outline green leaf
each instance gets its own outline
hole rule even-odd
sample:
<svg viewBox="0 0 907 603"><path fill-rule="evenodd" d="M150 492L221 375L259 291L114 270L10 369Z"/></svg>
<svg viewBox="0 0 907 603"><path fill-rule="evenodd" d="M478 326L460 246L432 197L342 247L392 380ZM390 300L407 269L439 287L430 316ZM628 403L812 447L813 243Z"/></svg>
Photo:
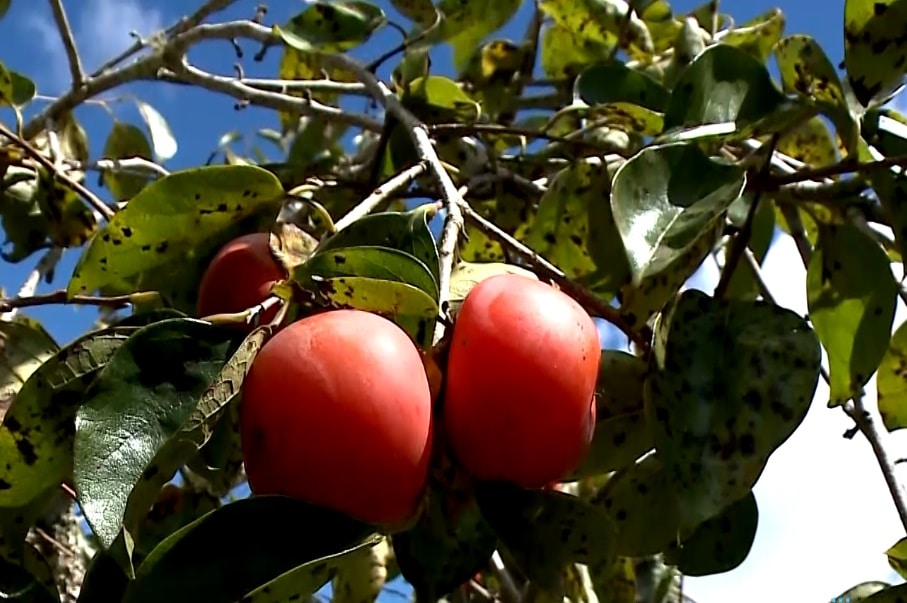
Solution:
<svg viewBox="0 0 907 603"><path fill-rule="evenodd" d="M907 538L902 538L885 552L889 564L903 579L907 573Z"/></svg>
<svg viewBox="0 0 907 603"><path fill-rule="evenodd" d="M436 242L428 224L435 213L431 206L422 206L407 212L383 212L366 216L354 222L344 229L324 240L318 247L319 252L347 247L364 246L375 246L395 249L410 254L425 264L437 282L440 277L440 264Z"/></svg>
<svg viewBox="0 0 907 603"><path fill-rule="evenodd" d="M437 302L439 294L438 283L426 265L409 253L390 248L371 246L362 246L336 249L316 253L305 263L295 269L292 277L305 288L311 281L337 277L365 277L409 284L424 292Z"/></svg>
<svg viewBox="0 0 907 603"><path fill-rule="evenodd" d="M403 577L413 586L415 592L432 600L443 598L487 566L489 560L497 545L497 538L473 501L453 514L436 500L430 499L428 512L424 512L416 525L409 529L393 536L392 541L396 559Z"/></svg>
<svg viewBox="0 0 907 603"><path fill-rule="evenodd" d="M766 12L729 30L725 36L721 38L721 43L736 47L744 50L762 62L766 62L771 55L776 43L781 39L786 23L786 19L781 9L773 8Z"/></svg>
<svg viewBox="0 0 907 603"><path fill-rule="evenodd" d="M10 71L0 62L0 106L7 105L14 105L13 98L13 83Z"/></svg>
<svg viewBox="0 0 907 603"><path fill-rule="evenodd" d="M430 344L435 321L439 315L439 307L436 299L418 287L395 280L355 276L342 276L315 280L304 285L306 292L314 294L316 303L333 308L353 308L382 315L392 320L403 328L419 345L426 346Z"/></svg>
<svg viewBox="0 0 907 603"><path fill-rule="evenodd" d="M0 0L0 20L5 16L11 5L12 0Z"/></svg>
<svg viewBox="0 0 907 603"><path fill-rule="evenodd" d="M542 70L547 77L555 79L567 78L578 75L585 67L598 61L609 54L609 46L595 40L581 36L578 32L554 23L548 23L542 31L540 46L540 59Z"/></svg>
<svg viewBox="0 0 907 603"><path fill-rule="evenodd" d="M35 83L29 78L15 71L11 70L9 72L12 88L11 87L12 105L16 107L22 107L31 101L35 96L37 91Z"/></svg>
<svg viewBox="0 0 907 603"><path fill-rule="evenodd" d="M541 490L524 490L502 483L482 483L477 488L477 501L483 515L506 548L514 557L529 579L553 593L560 593L558 582L565 566L570 563L595 564L606 563L615 556L616 529L606 513L576 497L559 491Z"/></svg>
<svg viewBox="0 0 907 603"><path fill-rule="evenodd" d="M614 177L611 200L615 221L626 251L634 283L666 270L706 233L711 230L733 201L741 195L746 181L745 172L739 167L715 162L696 146L676 143L667 145L649 147L634 156L620 167Z"/></svg>
<svg viewBox="0 0 907 603"><path fill-rule="evenodd" d="M481 108L457 83L450 79L442 76L429 75L414 79L402 93L401 100L405 106L419 118L429 124L456 121L475 121L481 115Z"/></svg>
<svg viewBox="0 0 907 603"><path fill-rule="evenodd" d="M196 603L200 601L211 603L231 603L299 566L353 549L365 541L376 542L371 528L329 510L317 508L300 501L281 496L256 496L233 502L209 513L169 536L149 555L138 569L135 579L129 585L122 603Z"/></svg>
<svg viewBox="0 0 907 603"><path fill-rule="evenodd" d="M907 3L903 0L846 0L844 12L844 64L850 85L857 100L865 107L888 96L902 83L907 65L907 42L901 38L907 26Z"/></svg>
<svg viewBox="0 0 907 603"><path fill-rule="evenodd" d="M681 525L691 527L712 517L749 492L761 474L771 454L796 430L808 411L819 379L821 353L818 338L803 318L791 311L763 301L718 300L692 288L682 293L657 327L653 346L656 368L647 381L647 416L668 475L676 487Z"/></svg>
<svg viewBox="0 0 907 603"><path fill-rule="evenodd" d="M669 100L669 93L662 85L643 73L629 68L624 63L597 64L583 71L577 79L575 85L575 91L584 102L590 105L602 105L619 102L637 105L656 112L663 112Z"/></svg>
<svg viewBox="0 0 907 603"><path fill-rule="evenodd" d="M509 191L499 187L489 198L471 199L471 205L478 214L496 224L499 228L519 241L524 241L535 217L536 210L534 200L519 191ZM467 224L466 228L467 240L461 240L460 258L472 262L503 262L508 260L500 244L486 235L482 231Z"/></svg>
<svg viewBox="0 0 907 603"><path fill-rule="evenodd" d="M743 50L724 44L715 44L699 54L681 74L673 89L665 110L664 125L666 133L674 129L688 130L692 127L721 125L728 128L721 132L739 139L782 129L791 119L791 109L795 107L777 88L765 67L751 55Z"/></svg>
<svg viewBox="0 0 907 603"><path fill-rule="evenodd" d="M115 353L87 392L84 403L77 413L74 446L74 483L84 515L103 546L110 547L124 526L128 502L146 510L156 497L161 484L169 480L173 475L157 476L151 461L167 446L196 408L200 396L214 381L234 350L235 331L198 320L177 318L158 322L140 329ZM163 481L150 488L141 482L156 478ZM145 496L133 496L134 491Z"/></svg>
<svg viewBox="0 0 907 603"><path fill-rule="evenodd" d="M159 111L149 104L139 100L136 100L137 107L150 133L154 152L157 159L163 161L171 159L176 153L178 149L177 143L167 121Z"/></svg>
<svg viewBox="0 0 907 603"><path fill-rule="evenodd" d="M663 114L639 105L625 102L613 103L593 106L585 112L588 119L609 127L617 128L629 133L633 133L645 136L655 136L661 133L664 127Z"/></svg>
<svg viewBox="0 0 907 603"><path fill-rule="evenodd" d="M373 33L387 23L387 18L382 9L370 2L358 0L335 0L331 2L320 0L315 0L303 11L292 18L282 27L274 26L275 31L286 44L300 51L343 52L358 46L370 38Z"/></svg>
<svg viewBox="0 0 907 603"><path fill-rule="evenodd" d="M864 599L850 599L853 601L862 601L862 603L901 603L907 595L907 584L903 584L896 586L892 586L875 593Z"/></svg>
<svg viewBox="0 0 907 603"><path fill-rule="evenodd" d="M310 597L322 587L345 561L355 554L363 552L374 545L374 539L369 539L342 552L317 559L300 565L284 573L245 595L242 599L242 603L285 603L289 601L302 601Z"/></svg>
<svg viewBox="0 0 907 603"><path fill-rule="evenodd" d="M66 478L72 468L72 448L75 413L81 404L84 391L115 352L137 329L133 327L117 327L87 334L61 350L32 373L11 404L0 427L0 457L5 461L0 466L0 506L15 507L24 505L33 500L47 488L58 484Z"/></svg>
<svg viewBox="0 0 907 603"><path fill-rule="evenodd" d="M426 27L432 24L436 16L436 12L432 0L390 0L390 3L397 12L418 24Z"/></svg>
<svg viewBox="0 0 907 603"><path fill-rule="evenodd" d="M741 565L748 555L753 545L758 523L758 508L755 496L751 492L728 507L718 515L700 524L692 534L678 545L665 552L666 562L677 567L685 576L707 576L731 571Z"/></svg>
<svg viewBox="0 0 907 603"><path fill-rule="evenodd" d="M621 285L629 279L630 271L625 250L608 199L611 178L606 163L595 161L578 161L554 175L540 201L537 214L526 236L526 244L562 269L567 275L601 295L616 293Z"/></svg>
<svg viewBox="0 0 907 603"><path fill-rule="evenodd" d="M836 143L825 121L820 117L816 116L788 130L779 138L776 150L798 160L815 167L820 167L832 164L839 160L839 155Z"/></svg>
<svg viewBox="0 0 907 603"><path fill-rule="evenodd" d="M0 321L0 407L13 398L27 380L46 360L54 355L60 349L52 337L36 320L17 316L13 321Z"/></svg>
<svg viewBox="0 0 907 603"><path fill-rule="evenodd" d="M192 251L201 243L234 224L259 212L266 206L277 214L285 193L277 177L267 170L254 166L230 166L206 166L173 173L150 184L134 197L125 208L118 212L93 240L78 260L68 287L69 295L83 294L108 285L120 285L129 288L127 281L171 261L182 260L187 252Z"/></svg>
<svg viewBox="0 0 907 603"><path fill-rule="evenodd" d="M654 48L651 35L646 25L633 10L628 15L628 5L621 0L541 0L538 4L539 10L553 19L555 23L571 31L578 32L584 37L609 46L614 45L620 40L643 53L650 54L654 52Z"/></svg>
<svg viewBox="0 0 907 603"><path fill-rule="evenodd" d="M597 421L591 446L583 461L570 477L575 478L600 475L632 465L645 452L653 448L654 444L644 413L644 396L645 380L649 370L648 364L643 358L618 350L602 350L596 387L596 415Z"/></svg>
<svg viewBox="0 0 907 603"><path fill-rule="evenodd" d="M828 355L830 379L830 407L842 404L859 392L877 370L889 344L897 298L897 285L891 272L890 262L886 254L870 236L848 223L839 225L820 225L819 243L809 263L806 281L809 316L819 338Z"/></svg>
<svg viewBox="0 0 907 603"><path fill-rule="evenodd" d="M106 603L112 601L121 601L128 582L128 578L121 567L111 553L101 549L93 557L81 585L79 597L76 603Z"/></svg>
<svg viewBox="0 0 907 603"><path fill-rule="evenodd" d="M894 333L879 366L877 377L878 407L884 425L889 432L907 427L907 323L902 323Z"/></svg>
<svg viewBox="0 0 907 603"><path fill-rule="evenodd" d="M152 152L151 145L142 130L131 124L115 120L110 133L105 143L103 157L113 159L136 157L152 160ZM115 170L102 172L103 183L110 191L113 197L118 200L129 200L139 193L148 183L148 178L130 173L124 173Z"/></svg>
<svg viewBox="0 0 907 603"><path fill-rule="evenodd" d="M47 560L31 544L26 544L21 550L4 544L0 544L0 599L20 603L60 603L60 596L54 578L53 570Z"/></svg>
<svg viewBox="0 0 907 603"><path fill-rule="evenodd" d="M856 153L859 130L859 125L850 111L842 85L835 68L820 45L812 37L804 35L794 35L783 39L776 45L775 52L783 88L786 93L796 93L806 98L833 120L849 154Z"/></svg>
<svg viewBox="0 0 907 603"><path fill-rule="evenodd" d="M660 457L657 453L648 455L638 462L614 473L589 502L606 512L617 527L616 553L621 556L639 557L657 554L663 551L669 543L676 540L681 532L681 521L674 486L670 480Z"/></svg>
<svg viewBox="0 0 907 603"><path fill-rule="evenodd" d="M493 2L481 0L442 0L435 6L445 16L436 32L428 36L431 41L446 41L452 48L454 70L458 73L464 70L478 45L488 36L507 24L517 12L522 4L522 0L500 0Z"/></svg>

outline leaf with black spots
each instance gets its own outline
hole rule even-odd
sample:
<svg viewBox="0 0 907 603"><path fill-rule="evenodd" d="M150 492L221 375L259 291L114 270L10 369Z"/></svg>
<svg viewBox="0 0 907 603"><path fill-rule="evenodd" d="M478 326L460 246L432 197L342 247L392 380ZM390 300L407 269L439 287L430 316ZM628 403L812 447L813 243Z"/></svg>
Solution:
<svg viewBox="0 0 907 603"><path fill-rule="evenodd" d="M586 456L575 471L571 473L571 478L576 479L588 476L601 475L629 466L645 453L653 448L654 442L647 423L644 411L640 410L597 420L592 442Z"/></svg>
<svg viewBox="0 0 907 603"><path fill-rule="evenodd" d="M721 39L721 43L736 47L744 50L762 62L766 62L782 36L786 25L786 17L780 8L772 8L766 12L735 27L731 27Z"/></svg>
<svg viewBox="0 0 907 603"><path fill-rule="evenodd" d="M793 35L779 41L774 51L779 68L783 88L786 93L795 93L807 99L832 119L849 155L856 153L858 140L860 133L858 124L850 108L840 79L836 70L822 48L812 37L804 35Z"/></svg>
<svg viewBox="0 0 907 603"><path fill-rule="evenodd" d="M907 69L907 43L902 35L907 27L907 3L903 0L846 0L844 11L844 65L850 85L857 100L865 107L875 102L883 100L900 86Z"/></svg>
<svg viewBox="0 0 907 603"><path fill-rule="evenodd" d="M682 526L693 526L707 520L750 492L773 452L786 441L804 419L819 381L821 350L817 336L802 317L789 310L764 301L718 300L692 288L683 292L660 319L653 347L656 369L647 380L647 412L655 440L655 446L665 465L665 470L675 489Z"/></svg>
<svg viewBox="0 0 907 603"><path fill-rule="evenodd" d="M198 603L233 603L246 595L301 566L347 552L367 542L374 543L378 540L371 527L352 520L338 513L286 497L276 496L255 496L233 502L207 514L171 535L152 551L137 570L136 579L128 584L123 603ZM262 538L262 534L279 534L280 538ZM306 596L314 593L297 593Z"/></svg>
<svg viewBox="0 0 907 603"><path fill-rule="evenodd" d="M562 592L561 582L564 568L569 563L595 564L604 562L614 557L617 538L616 526L603 510L576 497L559 491L541 490L523 490L504 483L482 483L477 488L477 500L483 516L527 576L541 587L554 594Z"/></svg>
<svg viewBox="0 0 907 603"><path fill-rule="evenodd" d="M666 472L664 464L658 454L650 454L639 461L613 474L589 502L608 514L617 529L616 554L628 557L641 557L656 554L666 549L669 543L677 539L682 530L682 519L679 514L674 489Z"/></svg>
<svg viewBox="0 0 907 603"><path fill-rule="evenodd" d="M287 45L304 52L341 52L349 50L361 44L370 38L373 33L387 23L387 18L382 9L373 3L359 0L336 0L332 2L316 0L282 26L275 27L275 31Z"/></svg>
<svg viewBox="0 0 907 603"><path fill-rule="evenodd" d="M430 504L429 511L422 514L417 524L406 531L393 535L392 542L398 564L403 576L420 596L425 596L429 600L437 600L446 596L477 573L486 567L497 545L497 538L473 501L458 508L456 514L444 512L438 504Z"/></svg>
<svg viewBox="0 0 907 603"><path fill-rule="evenodd" d="M0 465L0 506L18 507L27 504L47 488L58 484L68 477L72 467L73 441L75 414L82 403L85 391L120 346L138 329L134 327L118 327L88 334L62 349L33 372L19 391L0 425L0 457L5 460Z"/></svg>
<svg viewBox="0 0 907 603"><path fill-rule="evenodd" d="M284 197L284 191L277 177L267 170L251 165L206 166L172 173L146 186L96 235L78 260L68 287L69 295L84 294L106 286L119 286L131 290L129 282L172 261L185 261L186 253L194 251L203 243L241 221L267 209L276 217Z"/></svg>
<svg viewBox="0 0 907 603"><path fill-rule="evenodd" d="M124 528L131 529L135 526L124 525L129 506L143 517L156 497L161 485L172 478L172 472L168 475L159 475L160 456L166 452L184 461L187 449L195 453L194 443L173 441L181 432L181 428L198 406L200 397L215 381L236 347L236 333L229 329L193 319L172 319L155 323L139 330L112 356L86 394L85 402L76 414L76 431L74 443L74 483L82 510L93 531L105 548L110 547ZM166 463L175 470L182 462Z"/></svg>
<svg viewBox="0 0 907 603"><path fill-rule="evenodd" d="M718 515L700 524L691 535L683 539L679 545L675 544L665 552L665 561L674 566L686 576L704 576L722 573L733 570L742 564L749 554L755 538L758 522L758 508L755 495L751 492L725 509Z"/></svg>
<svg viewBox="0 0 907 603"><path fill-rule="evenodd" d="M878 407L884 425L889 432L907 427L907 323L903 323L894 333L879 366L877 377Z"/></svg>
<svg viewBox="0 0 907 603"><path fill-rule="evenodd" d="M440 267L437 246L429 225L436 212L433 205L427 205L404 212L394 212L388 211L369 215L357 220L344 229L330 236L319 245L318 252L334 249L361 246L375 246L395 249L409 254L422 261L436 279L440 278Z"/></svg>
<svg viewBox="0 0 907 603"><path fill-rule="evenodd" d="M601 296L614 295L630 277L630 270L609 200L611 177L606 163L599 161L578 161L554 175L539 203L536 216L526 236L526 244L563 270L569 276Z"/></svg>
<svg viewBox="0 0 907 603"><path fill-rule="evenodd" d="M27 380L46 360L54 355L60 349L53 338L39 322L18 315L13 321L0 321L0 420L2 420L3 410Z"/></svg>
<svg viewBox="0 0 907 603"><path fill-rule="evenodd" d="M897 299L897 284L891 272L890 261L884 251L870 236L851 224L821 225L818 244L809 263L806 280L807 298L810 319L820 340L828 355L830 379L830 407L842 404L859 392L877 370L889 344Z"/></svg>

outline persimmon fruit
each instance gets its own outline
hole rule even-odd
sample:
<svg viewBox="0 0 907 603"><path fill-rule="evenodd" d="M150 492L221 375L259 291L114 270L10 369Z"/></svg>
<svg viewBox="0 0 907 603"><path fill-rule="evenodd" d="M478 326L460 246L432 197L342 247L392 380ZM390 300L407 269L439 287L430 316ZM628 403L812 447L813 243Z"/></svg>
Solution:
<svg viewBox="0 0 907 603"><path fill-rule="evenodd" d="M197 314L201 317L217 314L241 312L263 302L268 296L273 284L284 277L283 271L270 252L269 245L270 234L266 232L257 232L237 237L221 247L212 259L205 271L199 285L197 303ZM263 313L259 319L259 324L266 324L275 318L279 308L275 306Z"/></svg>
<svg viewBox="0 0 907 603"><path fill-rule="evenodd" d="M600 340L593 319L569 296L545 283L515 274L499 274L481 281L468 292L460 309L451 335L443 405L443 424L450 447L465 469L479 479L509 482L527 489L539 489L557 482L581 462L591 443L596 418L595 391L601 352Z"/></svg>
<svg viewBox="0 0 907 603"><path fill-rule="evenodd" d="M367 523L390 526L405 524L419 507L430 463L433 430L430 388L419 351L406 333L397 325L379 315L345 308L316 314L287 325L263 345L244 380L240 410L241 442L247 477L253 493L284 495L335 510Z"/></svg>

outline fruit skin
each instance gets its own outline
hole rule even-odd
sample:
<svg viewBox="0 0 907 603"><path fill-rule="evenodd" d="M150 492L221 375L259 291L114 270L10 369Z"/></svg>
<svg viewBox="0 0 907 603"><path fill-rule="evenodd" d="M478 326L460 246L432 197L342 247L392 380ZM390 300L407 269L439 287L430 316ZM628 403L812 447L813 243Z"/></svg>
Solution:
<svg viewBox="0 0 907 603"><path fill-rule="evenodd" d="M230 241L221 248L210 262L201 280L198 291L197 314L201 317L217 314L241 312L260 303L268 297L271 286L277 281L284 278L283 270L271 255L269 248L270 233L260 232L241 236ZM260 316L258 324L268 324L276 315L279 308L275 306L269 309Z"/></svg>
<svg viewBox="0 0 907 603"><path fill-rule="evenodd" d="M306 317L285 327L266 342L253 362L243 385L240 418L243 457L250 487L256 494L282 494L345 513L364 522L382 525L399 525L410 519L418 507L427 478L432 448L433 422L429 385L418 350L401 327L378 315L356 310L335 310Z"/></svg>
<svg viewBox="0 0 907 603"><path fill-rule="evenodd" d="M510 482L524 488L543 488L575 469L588 450L595 426L595 390L601 353L600 340L593 320L572 298L544 283L514 274L500 274L481 281L468 293L460 310L451 337L443 405L443 423L450 446L464 467L478 479Z"/></svg>

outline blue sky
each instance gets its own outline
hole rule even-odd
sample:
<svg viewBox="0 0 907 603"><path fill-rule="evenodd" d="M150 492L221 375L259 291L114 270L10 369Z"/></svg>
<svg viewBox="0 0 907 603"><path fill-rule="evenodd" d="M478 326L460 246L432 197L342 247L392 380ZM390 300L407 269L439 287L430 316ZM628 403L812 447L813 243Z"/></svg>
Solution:
<svg viewBox="0 0 907 603"><path fill-rule="evenodd" d="M897 581L882 552L903 534L868 445L858 437L848 442L839 436L849 426L841 413L823 408L828 392L820 385L816 403L801 428L773 458L756 488L762 515L754 549L742 567L725 575L686 580L686 593L700 603L780 601L825 601L860 581L871 580ZM180 86L154 83L133 85L104 95L126 99L109 105L119 119L140 124L139 114L127 95L135 95L158 108L177 135L179 151L165 166L175 170L203 163L224 132L240 129L250 141L259 127L278 128L276 113L252 107L236 112L233 98ZM130 30L146 35L182 16L197 3L172 0L71 0L66 3L86 69L91 71L131 43ZM0 62L37 80L39 94L54 96L69 86L69 72L47 2L16 0L0 26ZM721 6L740 23L777 5L787 16L787 34L807 33L818 39L835 65L842 59L843 1L789 0L772 3L761 0L726 0ZM781 304L805 313L804 274L789 238L779 237L766 262L769 280ZM84 331L97 315L93 308L57 307L34 308L26 313L40 319L62 345ZM90 137L92 157L97 157L112 126L111 116L99 105L86 105L75 112ZM229 46L222 42L201 44L191 55L197 66L226 75L232 74L235 58ZM36 254L16 266L0 262L0 284L9 294L17 291L41 254ZM250 61L257 48L244 42L246 76L276 77L279 52L272 52L262 64ZM282 21L304 7L301 1L270 1L268 22ZM53 285L41 284L39 293L64 286L79 251L65 252ZM396 32L382 32L355 54L374 57L376 48L386 48L400 40ZM520 39L532 4L527 2L516 20L498 36ZM244 18L254 14L256 2L244 0L216 18ZM709 291L716 279L715 268L707 264L689 284ZM432 56L435 72L449 74L450 52L443 46ZM886 441L894 458L907 455L907 437L888 437ZM698 3L685 0L673 3L677 13L691 9ZM366 102L360 98L349 105L353 110L366 111ZM905 320L905 308L899 307L896 324ZM268 141L259 141L263 150L271 152ZM5 112L1 119L11 124L11 113ZM605 338L613 345L619 343L610 333Z"/></svg>

